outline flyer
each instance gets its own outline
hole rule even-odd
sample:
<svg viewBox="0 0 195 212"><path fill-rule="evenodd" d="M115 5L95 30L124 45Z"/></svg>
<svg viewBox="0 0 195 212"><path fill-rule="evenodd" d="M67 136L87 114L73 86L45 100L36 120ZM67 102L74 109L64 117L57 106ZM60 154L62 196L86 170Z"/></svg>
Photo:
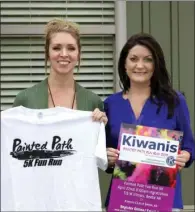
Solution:
<svg viewBox="0 0 195 212"><path fill-rule="evenodd" d="M123 123L120 130L118 146L118 150L120 151L119 158L115 165L112 182L110 198L108 209L108 211L129 211L152 212L171 212L173 204L176 181L177 168L175 164L175 160L179 150L183 136L183 132L138 125L131 125Z"/></svg>

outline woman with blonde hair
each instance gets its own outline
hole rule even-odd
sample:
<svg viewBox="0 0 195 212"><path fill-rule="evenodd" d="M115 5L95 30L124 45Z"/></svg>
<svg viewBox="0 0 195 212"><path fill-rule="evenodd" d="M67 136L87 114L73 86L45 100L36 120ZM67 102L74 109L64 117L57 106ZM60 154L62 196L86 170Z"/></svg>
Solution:
<svg viewBox="0 0 195 212"><path fill-rule="evenodd" d="M78 64L78 70L80 66L81 49L79 29L77 24L72 22L61 19L53 19L46 24L45 31L45 68L47 73L47 63L50 62L50 73L48 77L39 83L33 86L22 91L17 95L15 100L13 106L19 106L21 105L28 108L37 109L42 109L55 107L57 106L87 111L93 111L92 115L93 121L102 121L106 124L107 120L104 112L102 112L103 108L103 103L99 96L88 90L84 88L75 81L73 72L76 65Z"/></svg>

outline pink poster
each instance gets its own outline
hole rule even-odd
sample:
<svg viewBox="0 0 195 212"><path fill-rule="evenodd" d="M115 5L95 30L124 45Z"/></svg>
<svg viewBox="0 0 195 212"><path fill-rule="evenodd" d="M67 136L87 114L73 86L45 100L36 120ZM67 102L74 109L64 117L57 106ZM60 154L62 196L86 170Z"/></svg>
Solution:
<svg viewBox="0 0 195 212"><path fill-rule="evenodd" d="M120 154L114 170L108 211L123 211L158 212L171 212L173 204L177 170L175 163L175 159L178 153L181 140L183 136L182 132L136 125L121 124L118 149L120 150Z"/></svg>

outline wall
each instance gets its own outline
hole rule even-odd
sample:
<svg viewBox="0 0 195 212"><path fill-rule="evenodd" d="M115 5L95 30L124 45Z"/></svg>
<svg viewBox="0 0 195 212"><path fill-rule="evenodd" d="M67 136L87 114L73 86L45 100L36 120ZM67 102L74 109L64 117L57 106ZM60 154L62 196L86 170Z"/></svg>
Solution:
<svg viewBox="0 0 195 212"><path fill-rule="evenodd" d="M174 88L184 92L186 97L190 112L193 132L195 133L195 88L194 84L195 76L195 2L133 2L127 1L127 37L130 37L132 34L144 31L153 35L161 45L165 54L168 70L169 70ZM194 205L194 165L190 168L182 171L183 192L185 206L186 205Z"/></svg>

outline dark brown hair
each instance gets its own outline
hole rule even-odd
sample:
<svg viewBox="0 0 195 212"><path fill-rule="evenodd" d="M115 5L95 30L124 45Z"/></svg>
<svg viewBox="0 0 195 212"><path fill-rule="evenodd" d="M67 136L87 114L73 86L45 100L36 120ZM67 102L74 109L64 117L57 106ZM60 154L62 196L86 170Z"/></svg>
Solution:
<svg viewBox="0 0 195 212"><path fill-rule="evenodd" d="M172 87L169 75L167 70L165 61L164 56L164 54L160 45L151 35L144 33L139 33L141 34L136 34L130 37L122 49L120 55L118 65L118 71L120 79L120 85L124 92L126 93L130 88L130 82L129 78L126 73L125 67L126 59L128 55L130 49L134 47L136 45L141 45L147 48L151 51L153 57L154 63L154 72L152 77L150 87L151 85L151 95L150 97L153 102L159 106L157 112L159 112L161 107L163 103L166 103L168 107L168 118L171 118L173 116L175 107L179 102L179 98L177 94ZM154 95L156 97L158 101L154 100Z"/></svg>

